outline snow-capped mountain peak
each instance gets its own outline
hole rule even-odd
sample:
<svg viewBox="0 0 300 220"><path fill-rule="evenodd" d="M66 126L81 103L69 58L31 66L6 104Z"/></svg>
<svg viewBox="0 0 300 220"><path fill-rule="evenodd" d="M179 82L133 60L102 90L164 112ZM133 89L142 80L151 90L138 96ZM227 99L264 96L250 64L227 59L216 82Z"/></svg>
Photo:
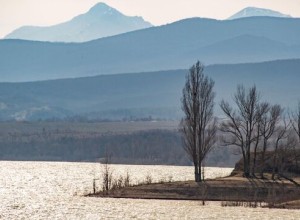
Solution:
<svg viewBox="0 0 300 220"><path fill-rule="evenodd" d="M120 12L104 3L98 3L92 7L87 13L87 14L102 15L106 15L121 14Z"/></svg>
<svg viewBox="0 0 300 220"><path fill-rule="evenodd" d="M249 17L263 16L274 17L292 17L289 15L283 14L279 12L268 9L252 7L248 7L246 8L245 8L228 18L228 20L236 19L240 18Z"/></svg>

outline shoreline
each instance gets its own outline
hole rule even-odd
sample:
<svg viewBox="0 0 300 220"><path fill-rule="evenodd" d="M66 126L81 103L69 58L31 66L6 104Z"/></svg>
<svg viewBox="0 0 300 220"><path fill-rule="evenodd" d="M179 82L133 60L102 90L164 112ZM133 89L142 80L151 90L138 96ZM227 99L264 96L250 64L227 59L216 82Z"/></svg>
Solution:
<svg viewBox="0 0 300 220"><path fill-rule="evenodd" d="M285 208L300 209L300 187L286 180L280 179L282 180L259 179L255 178L249 179L238 176L229 176L220 178L207 180L203 182L199 183L192 181L181 181L144 184L110 190L106 192L98 192L94 194L90 194L85 196L94 197L119 198L142 199L175 200L179 200L202 201L203 203L206 201L217 201L224 202L224 206L245 206L256 207L258 206L265 207L260 204L266 204L266 207L275 208ZM296 182L300 182L300 178L296 178Z"/></svg>

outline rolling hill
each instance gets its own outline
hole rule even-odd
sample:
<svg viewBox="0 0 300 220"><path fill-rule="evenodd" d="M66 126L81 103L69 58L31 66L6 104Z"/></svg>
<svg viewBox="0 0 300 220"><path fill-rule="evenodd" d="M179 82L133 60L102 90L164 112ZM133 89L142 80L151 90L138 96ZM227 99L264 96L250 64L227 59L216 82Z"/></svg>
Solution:
<svg viewBox="0 0 300 220"><path fill-rule="evenodd" d="M5 39L20 39L38 41L63 42L82 42L115 35L153 26L148 22L144 21L143 18L135 16L135 17L126 16L115 9L110 7L104 3L98 3L87 12L87 13L77 16L71 20L63 23L48 27L25 26L19 28L6 36Z"/></svg>
<svg viewBox="0 0 300 220"><path fill-rule="evenodd" d="M29 81L88 76L119 73L152 71L172 69L184 69L199 59L207 65L219 63L242 63L257 62L282 59L300 58L300 28L300 19L293 18L251 17L247 18L222 21L209 19L193 18L158 27L154 27L96 40L83 43L56 43L14 40L0 40L0 67L1 81Z"/></svg>
<svg viewBox="0 0 300 220"><path fill-rule="evenodd" d="M165 71L108 75L90 77L33 82L17 83L0 83L0 120L33 120L55 118L64 118L76 116L85 117L91 119L106 119L119 120L125 118L145 118L151 116L153 118L176 119L180 118L182 114L180 108L180 98L185 79L186 70L171 70ZM262 94L263 100L281 104L285 107L294 107L299 99L300 89L299 85L300 79L300 59L293 60L283 60L259 63L241 64L215 65L207 66L204 72L215 80L216 102L217 107L216 110L218 116L222 115L218 108L218 104L222 98L230 101L238 83L247 86L257 85L258 89Z"/></svg>

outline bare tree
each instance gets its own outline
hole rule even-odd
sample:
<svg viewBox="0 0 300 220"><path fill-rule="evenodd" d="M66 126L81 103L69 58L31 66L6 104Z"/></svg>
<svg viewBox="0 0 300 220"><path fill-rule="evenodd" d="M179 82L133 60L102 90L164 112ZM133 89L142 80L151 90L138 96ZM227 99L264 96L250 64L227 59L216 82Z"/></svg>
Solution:
<svg viewBox="0 0 300 220"><path fill-rule="evenodd" d="M300 141L300 100L298 103L298 106L296 110L290 114L290 122L295 133L296 133L298 140L298 145L295 145L293 149L294 151L294 153L296 165L297 169L299 167L298 164L298 160L300 149L297 150L297 146L299 149Z"/></svg>
<svg viewBox="0 0 300 220"><path fill-rule="evenodd" d="M111 155L108 154L106 149L104 160L102 166L102 190L103 194L108 194L108 191L111 189L112 185L112 180L113 170L112 172L110 165L109 167Z"/></svg>
<svg viewBox="0 0 300 220"><path fill-rule="evenodd" d="M261 162L261 166L260 173L261 177L263 177L264 171L264 167L265 161L266 151L269 145L269 140L273 135L280 121L280 116L282 115L283 111L282 107L279 105L273 105L266 111L265 111L261 113L259 122L260 124L260 130L262 142ZM277 136L280 137L280 136L281 135Z"/></svg>
<svg viewBox="0 0 300 220"><path fill-rule="evenodd" d="M289 137L290 132L288 131L289 129L287 124L285 120L283 120L284 124L278 127L275 132L274 145L275 146L273 158L272 178L274 181L275 177L275 172L278 172L281 166L282 169L283 165L279 163L279 156L282 158L284 157L285 151L286 148L291 145L291 143L292 139L290 138ZM281 142L286 139L286 142L284 143ZM279 155L279 150L280 150L280 154L282 155Z"/></svg>
<svg viewBox="0 0 300 220"><path fill-rule="evenodd" d="M290 114L290 118L291 124L295 132L296 133L300 143L300 100L298 103L298 106L296 110Z"/></svg>
<svg viewBox="0 0 300 220"><path fill-rule="evenodd" d="M259 95L256 89L256 86L251 87L247 92L243 86L239 85L236 93L234 97L234 101L237 106L237 110L233 110L229 103L222 100L220 106L226 116L226 120L223 121L221 125L221 131L227 134L227 137L223 141L225 145L233 145L238 146L241 150L243 156L244 176L246 177L250 177L250 159L251 145L257 142L257 132L254 131L260 119L259 102Z"/></svg>
<svg viewBox="0 0 300 220"><path fill-rule="evenodd" d="M259 103L258 114L258 123L256 123L255 130L256 134L256 138L254 146L253 157L252 174L252 176L255 176L256 167L257 155L259 145L261 141L261 137L262 135L261 130L262 122L261 124L262 118L261 116L265 114L270 110L269 103L264 102L260 104Z"/></svg>
<svg viewBox="0 0 300 220"><path fill-rule="evenodd" d="M213 91L214 81L203 74L204 67L199 61L191 67L186 77L186 82L183 90L182 103L182 108L186 116L181 121L181 125L180 125L184 141L184 148L193 162L195 170L195 182L202 182L201 168L202 169L203 162L209 152L215 143L217 127L216 122L213 116L214 100L215 94Z"/></svg>

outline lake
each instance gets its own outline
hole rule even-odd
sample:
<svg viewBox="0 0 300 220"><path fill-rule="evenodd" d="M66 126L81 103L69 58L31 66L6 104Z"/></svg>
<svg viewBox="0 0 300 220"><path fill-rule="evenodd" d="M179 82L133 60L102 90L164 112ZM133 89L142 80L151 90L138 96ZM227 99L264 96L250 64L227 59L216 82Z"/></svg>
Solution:
<svg viewBox="0 0 300 220"><path fill-rule="evenodd" d="M76 163L54 162L22 162L0 161L0 219L298 219L300 215L300 210L287 210L260 208L228 207L222 207L219 202L208 202L207 206L202 206L199 201L145 200L100 198L85 197L82 195L92 192L93 188L93 179L97 179L95 184L100 188L100 182L102 165L95 163ZM193 179L193 167L175 166L155 166L133 165L109 165L112 171L114 176L124 175L128 172L133 183L142 182L147 176L151 176L153 181L184 180L189 180ZM205 178L214 178L228 175L232 170L232 168L206 168L205 173Z"/></svg>

